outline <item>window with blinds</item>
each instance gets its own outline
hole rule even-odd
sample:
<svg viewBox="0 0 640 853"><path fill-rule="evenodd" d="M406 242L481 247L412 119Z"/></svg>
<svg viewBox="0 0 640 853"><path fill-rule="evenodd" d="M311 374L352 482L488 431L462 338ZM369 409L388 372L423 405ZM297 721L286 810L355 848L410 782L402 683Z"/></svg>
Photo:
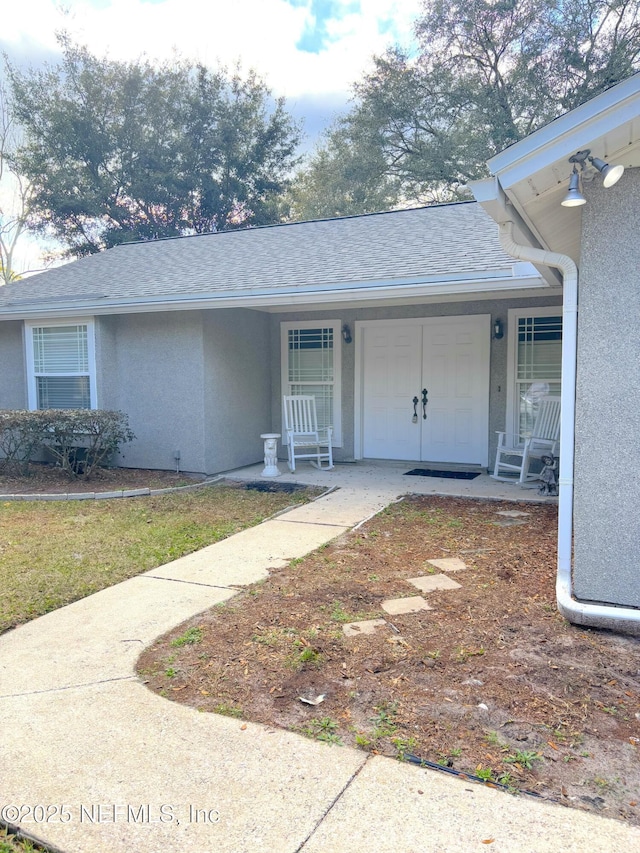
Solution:
<svg viewBox="0 0 640 853"><path fill-rule="evenodd" d="M29 327L31 346L31 363L32 375L30 379L32 408L41 409L88 409L92 407L92 350L90 337L94 328L87 323L64 325L36 326Z"/></svg>
<svg viewBox="0 0 640 853"><path fill-rule="evenodd" d="M315 395L318 421L320 427L333 426L335 443L340 440L340 367L340 325L338 321L325 322L319 323L302 322L298 324L290 323L282 324L283 340L283 395Z"/></svg>
<svg viewBox="0 0 640 853"><path fill-rule="evenodd" d="M562 332L562 315L520 316L517 321L516 366L515 372L518 427L518 432L525 436L530 434L536 414L539 401L542 396L560 396L561 386Z"/></svg>

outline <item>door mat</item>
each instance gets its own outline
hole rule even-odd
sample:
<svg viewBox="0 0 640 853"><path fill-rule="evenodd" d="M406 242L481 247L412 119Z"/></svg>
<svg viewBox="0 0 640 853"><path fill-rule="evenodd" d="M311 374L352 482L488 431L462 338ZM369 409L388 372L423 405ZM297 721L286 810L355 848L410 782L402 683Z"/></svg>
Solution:
<svg viewBox="0 0 640 853"><path fill-rule="evenodd" d="M433 477L468 480L471 480L479 476L480 472L450 471L445 471L432 469L416 468L404 473L405 475Z"/></svg>

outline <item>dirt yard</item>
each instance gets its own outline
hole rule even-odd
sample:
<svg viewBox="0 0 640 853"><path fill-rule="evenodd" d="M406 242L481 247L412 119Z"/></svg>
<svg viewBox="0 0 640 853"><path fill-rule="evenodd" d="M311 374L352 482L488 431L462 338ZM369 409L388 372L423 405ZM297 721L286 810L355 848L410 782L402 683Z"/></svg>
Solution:
<svg viewBox="0 0 640 853"><path fill-rule="evenodd" d="M411 761L421 760L450 773L467 775L514 790L634 823L640 823L640 640L571 626L557 613L554 595L556 507L415 496L394 504L367 524L281 570L227 602L177 628L141 655L138 673L149 688L174 701L260 723L287 728L327 742L327 749L342 744ZM383 600L422 594L407 579L441 575L429 560L454 557L463 561L467 569L445 574L461 586L423 594L432 609L393 617L381 610ZM385 618L372 635L345 636L343 627L350 622Z"/></svg>
<svg viewBox="0 0 640 853"><path fill-rule="evenodd" d="M0 494L82 493L140 488L151 488L156 489L191 484L204 478L195 478L185 474L167 471L152 471L145 469L100 468L88 479L81 478L71 479L56 465L35 463L29 465L27 475L12 476L0 469Z"/></svg>

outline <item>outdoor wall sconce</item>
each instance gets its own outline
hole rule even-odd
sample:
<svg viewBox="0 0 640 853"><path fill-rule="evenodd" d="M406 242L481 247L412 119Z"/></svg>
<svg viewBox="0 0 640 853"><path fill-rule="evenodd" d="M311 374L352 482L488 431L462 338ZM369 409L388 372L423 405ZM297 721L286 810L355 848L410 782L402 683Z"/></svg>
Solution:
<svg viewBox="0 0 640 853"><path fill-rule="evenodd" d="M590 174L584 175L587 168L587 161L599 172L603 179L603 185L608 188L616 184L624 172L624 165L611 165L599 158L591 156L590 148L578 152L570 158L568 162L574 165L570 178L567 194L561 203L562 206L569 207L580 206L586 203L586 199L582 193L582 180L587 178Z"/></svg>
<svg viewBox="0 0 640 853"><path fill-rule="evenodd" d="M352 337L351 330L349 325L345 323L342 328L342 335L343 339L346 344L350 344L352 341Z"/></svg>
<svg viewBox="0 0 640 853"><path fill-rule="evenodd" d="M501 340L504 336L504 330L503 321L500 319L495 319L493 326L493 337L497 340Z"/></svg>

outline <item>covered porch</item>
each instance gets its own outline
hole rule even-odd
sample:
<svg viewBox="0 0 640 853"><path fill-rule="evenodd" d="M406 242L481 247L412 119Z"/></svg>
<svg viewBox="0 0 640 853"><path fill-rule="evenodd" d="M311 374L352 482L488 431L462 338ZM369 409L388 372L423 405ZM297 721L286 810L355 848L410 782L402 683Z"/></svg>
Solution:
<svg viewBox="0 0 640 853"><path fill-rule="evenodd" d="M452 477L410 475L406 473L417 468L428 468L426 464L411 462L376 460L365 460L349 463L337 463L332 470L318 470L307 462L299 462L294 474L290 474L285 461L280 460L278 466L281 473L279 477L262 477L263 463L244 467L225 472L226 476L235 480L263 482L267 485L295 483L342 489L347 494L379 494L382 506L398 497L408 494L437 495L492 500L508 500L518 502L557 503L557 497L541 496L538 491L538 484L533 482L521 487L517 484L498 481L492 478L483 470L477 469L478 475L471 479L459 479ZM440 466L451 473L456 473L456 465ZM458 470L470 471L469 466L460 466Z"/></svg>

